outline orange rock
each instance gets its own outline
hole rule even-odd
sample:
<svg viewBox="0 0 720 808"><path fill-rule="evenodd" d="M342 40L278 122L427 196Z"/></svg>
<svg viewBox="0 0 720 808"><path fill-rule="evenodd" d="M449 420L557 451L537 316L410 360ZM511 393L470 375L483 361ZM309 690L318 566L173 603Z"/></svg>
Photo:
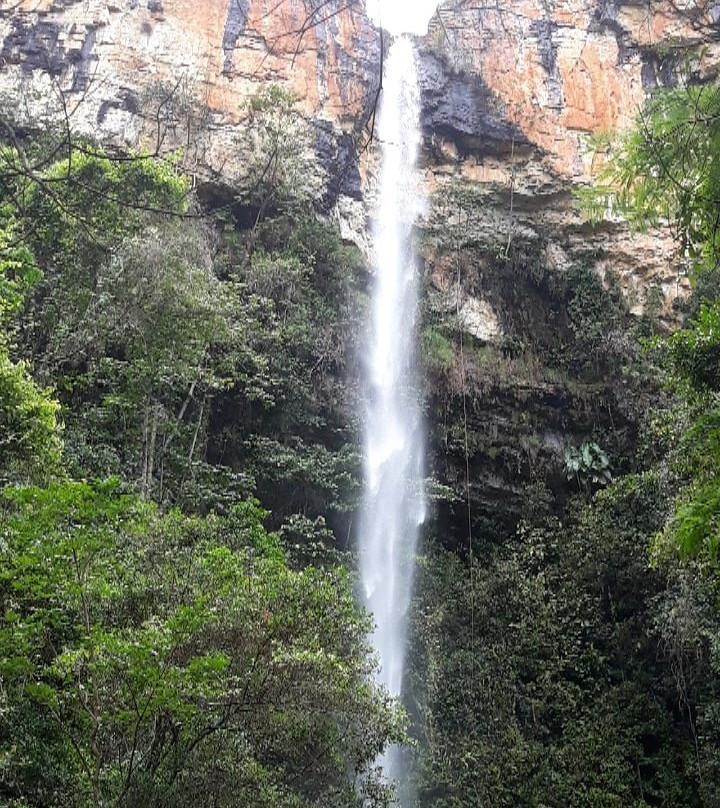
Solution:
<svg viewBox="0 0 720 808"><path fill-rule="evenodd" d="M183 148L190 170L224 176L230 183L242 175L246 159L239 148L249 99L271 81L294 93L309 122L356 136L375 98L378 81L380 37L357 3L335 0L314 6L301 0L20 0L9 15L0 18L0 94L9 98L25 95L34 111L43 98L51 104L61 86L71 107L82 98L72 121L78 129L128 147L157 145L159 106L175 115L161 135L163 148ZM652 51L707 40L706 4L690 3L684 15L671 0L641 4L619 1L603 5L594 0L486 0L452 0L439 10L422 45L441 57L451 74L463 76L469 89L481 85L482 114L500 121L509 141L484 150L472 137L465 141L432 133L422 160L426 187L435 193L459 181L478 191L492 208L486 223L477 215L480 235L490 238L514 219L524 232L550 234L568 255L582 252L584 239L616 265L630 287L629 266L638 264L641 250L666 290L674 289L670 274L672 243L668 233L657 233L650 242L615 225L603 236L587 236L570 199L571 188L590 182L599 165L587 143L590 133L628 128L645 95L644 82L653 80ZM720 44L711 42L698 59L697 70L720 70ZM363 155L358 174L367 189L373 184L375 155L370 151ZM506 207L512 191L515 208L511 217ZM526 210L519 219L518 204L524 200ZM317 165L320 178L326 167Z"/></svg>

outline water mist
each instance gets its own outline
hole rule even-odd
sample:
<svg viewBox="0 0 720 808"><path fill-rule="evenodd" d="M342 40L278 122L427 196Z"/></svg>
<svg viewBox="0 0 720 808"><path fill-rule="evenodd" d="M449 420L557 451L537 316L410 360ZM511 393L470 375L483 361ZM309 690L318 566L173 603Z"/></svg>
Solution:
<svg viewBox="0 0 720 808"><path fill-rule="evenodd" d="M386 60L377 134L381 151L381 167L378 210L373 235L376 277L374 287L366 372L369 401L365 418L364 455L365 488L360 531L360 572L367 605L372 612L376 626L372 639L380 660L379 680L393 696L400 697L404 673L406 618L411 592L415 547L426 509L423 488L423 434L414 364L417 297L417 266L412 244L412 226L423 208L415 167L420 138L419 103L414 50L409 38L395 40ZM403 781L400 750L391 749L381 761L389 778Z"/></svg>

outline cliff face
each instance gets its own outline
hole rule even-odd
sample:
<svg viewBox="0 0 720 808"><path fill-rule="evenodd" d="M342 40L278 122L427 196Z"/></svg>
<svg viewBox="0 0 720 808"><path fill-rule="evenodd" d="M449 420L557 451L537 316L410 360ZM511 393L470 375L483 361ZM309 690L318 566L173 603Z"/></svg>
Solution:
<svg viewBox="0 0 720 808"><path fill-rule="evenodd" d="M323 190L360 196L353 135L370 113L379 82L380 36L364 15L340 0L281 0L271 3L255 0L21 0L0 18L0 95L12 101L16 117L57 118L66 111L73 128L119 146L164 151L181 147L188 167L202 179L231 183L243 175L247 154L242 142L249 115L248 100L272 83L298 98L297 110L312 123L311 161Z"/></svg>
<svg viewBox="0 0 720 808"><path fill-rule="evenodd" d="M641 382L631 331L648 327L648 319L670 324L673 300L689 288L669 229L637 234L618 221L591 227L574 202L573 191L590 182L602 166L591 145L591 136L629 127L651 88L672 84L683 71L712 76L718 68L717 28L706 4L690 4L681 11L670 3L552 2L468 2L444 3L421 46L421 80L424 104L425 176L432 203L423 239L428 270L427 305L430 332L450 337L459 326L464 331L465 351L436 369L431 388L434 464L462 498L466 445L469 449L470 495L481 533L505 532L527 508L563 500L569 484L564 471L564 450L591 439L608 452L614 474L622 470L643 413L653 408L654 395ZM462 537L462 516L447 506L444 526Z"/></svg>
<svg viewBox="0 0 720 808"><path fill-rule="evenodd" d="M654 287L662 292L666 307L685 288L668 231L634 235L620 222L590 229L572 202L571 190L589 182L602 166L591 144L591 136L626 129L639 111L646 93L657 86L673 84L681 74L716 75L720 61L718 7L705 2L676 3L611 0L548 0L542 3L513 0L504 3L461 0L444 4L434 18L422 46L422 81L429 166L428 185L436 200L431 226L439 228L458 217L458 205L448 206L447 197L458 197L459 188L473 189L476 201L470 222L464 223L468 239L489 243L515 239L543 240L552 246L547 260L561 267L574 260L589 261L603 278L610 272L620 279L635 313L643 311L645 293Z"/></svg>
<svg viewBox="0 0 720 808"><path fill-rule="evenodd" d="M586 174L591 170L591 155L583 138L587 134L626 127L633 119L648 89L676 81L681 61L687 57L687 47L705 46L688 68L697 74L716 73L720 56L716 38L718 9L697 0L679 4L666 0L639 2L635 0L550 0L541 3L518 0L502 3L459 0L444 4L431 23L424 45L430 51L441 54L450 70L479 79L496 102L494 111L521 130L527 140L543 154L542 167L548 174Z"/></svg>
<svg viewBox="0 0 720 808"><path fill-rule="evenodd" d="M612 272L621 278L637 311L643 307L642 290L657 283L668 301L680 291L672 259L673 245L665 234L631 235L623 225L592 231L575 211L568 192L590 179L599 167L588 141L591 134L627 127L650 87L674 81L688 45L707 44L690 69L703 74L715 72L720 58L715 21L720 12L705 0L644 2L615 0L506 0L449 0L433 18L427 36L420 42L426 185L435 202L426 229L437 230L458 216L457 189L467 186L483 205L483 216L474 210L468 236L476 240L546 237L553 245L550 260L560 263L590 254L599 273ZM339 201L341 211L354 213L354 238L362 239L363 219L353 201L372 194L373 154L357 155L356 145L371 115L379 85L381 37L365 15L360 1L312 0L18 0L0 19L0 94L19 117L68 114L73 127L120 146L185 150L187 166L203 178L232 183L242 175L248 158L242 136L248 120L248 99L273 82L298 97L298 108L311 124L315 191L327 212Z"/></svg>
<svg viewBox="0 0 720 808"><path fill-rule="evenodd" d="M623 342L615 319L579 267L601 281L613 301L637 318L651 308L661 321L672 320L672 301L688 289L670 232L633 233L620 221L592 227L574 205L573 190L589 182L601 167L589 137L629 126L649 89L674 83L679 75L714 76L720 67L720 5L699 0L448 0L433 18L427 36L418 40L424 143L420 164L431 205L418 228L427 282L425 329L437 332L424 347L449 344L451 357L430 359L435 465L460 490L464 462L460 393L468 393L474 498L489 513L514 498L522 507L523 485L535 478L561 488L563 448L593 434L619 455L633 434L633 413L620 374L627 356L604 352L610 342ZM377 178L377 153L357 148L367 137L380 83L382 39L357 2L339 0L22 0L0 16L0 98L16 120L49 118L124 148L183 149L186 168L211 190L240 180L247 170L252 97L272 83L295 95L310 135L291 148L304 151L305 177L321 210L335 216L346 236L364 245ZM606 314L608 331L583 342L582 308L597 304ZM457 338L462 331L467 352L458 364Z"/></svg>
<svg viewBox="0 0 720 808"><path fill-rule="evenodd" d="M695 79L714 77L720 64L718 8L706 2L594 0L450 0L441 6L420 46L420 77L423 105L425 184L432 202L421 236L427 269L426 346L436 350L431 387L434 461L448 485L463 491L466 445L469 449L470 489L476 518L491 526L522 513L532 501L562 501L565 489L564 449L591 439L607 450L614 471L620 471L643 413L653 406L653 395L639 382L632 331L673 322L673 300L687 293L688 282L669 227L639 234L618 220L591 226L576 205L573 191L589 183L603 166L592 146L592 136L628 129L652 88L671 85L683 76ZM444 335L456 344L453 358L437 351ZM457 329L464 333L464 356L457 357ZM447 525L456 524L452 508L448 506Z"/></svg>

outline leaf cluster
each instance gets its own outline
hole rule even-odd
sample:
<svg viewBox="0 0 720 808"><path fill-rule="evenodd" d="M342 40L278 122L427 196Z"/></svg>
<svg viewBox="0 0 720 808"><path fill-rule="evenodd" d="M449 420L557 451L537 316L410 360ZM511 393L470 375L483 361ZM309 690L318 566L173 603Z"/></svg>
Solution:
<svg viewBox="0 0 720 808"><path fill-rule="evenodd" d="M711 267L716 264L720 239L718 224L720 201L717 190L720 179L720 87L709 84L684 86L674 90L660 89L648 101L630 133L610 146L606 158L606 167L596 184L584 192L582 198L586 211L594 218L601 218L609 212L617 214L639 226L669 223L673 228L685 256L700 265Z"/></svg>
<svg viewBox="0 0 720 808"><path fill-rule="evenodd" d="M149 799L170 806L188 806L209 798L215 805L235 805L240 794L260 805L270 800L285 805L355 805L370 774L369 765L388 740L399 738L400 726L387 698L373 684L366 637L368 622L356 607L348 576L339 569L291 571L276 540L262 528L263 511L253 502L239 504L228 517L188 518L176 512L163 513L110 484L66 483L6 491L1 518L2 548L0 650L4 705L0 795L40 806L94 805L133 806ZM46 771L38 771L38 760L54 761Z"/></svg>
<svg viewBox="0 0 720 808"><path fill-rule="evenodd" d="M612 475L610 469L610 462L604 450L594 442L585 440L579 448L570 447L565 450L564 457L566 479L571 480L576 479L581 487L588 487L592 485L606 485L612 481Z"/></svg>

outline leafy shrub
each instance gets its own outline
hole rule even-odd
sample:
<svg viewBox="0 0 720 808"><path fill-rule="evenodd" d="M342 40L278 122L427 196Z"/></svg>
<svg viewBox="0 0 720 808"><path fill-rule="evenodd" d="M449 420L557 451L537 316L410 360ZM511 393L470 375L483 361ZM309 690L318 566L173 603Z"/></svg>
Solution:
<svg viewBox="0 0 720 808"><path fill-rule="evenodd" d="M570 447L565 450L564 457L566 479L571 480L576 479L581 488L587 488L590 484L597 485L606 485L612 481L612 477L609 460L606 454L596 443L585 440L579 448Z"/></svg>
<svg viewBox="0 0 720 808"><path fill-rule="evenodd" d="M401 738L399 721L387 697L372 682L373 667L367 644L368 620L356 607L348 576L341 568L290 570L277 540L262 528L263 511L253 502L239 504L227 517L187 518L174 511L162 516L153 506L120 492L116 482L100 484L68 483L6 491L0 514L3 565L0 571L0 673L3 683L3 721L0 731L0 797L44 808L108 805L124 808L155 803L174 808L209 802L218 806L233 806L243 799L255 805L353 806L377 785L372 762L388 741Z"/></svg>

